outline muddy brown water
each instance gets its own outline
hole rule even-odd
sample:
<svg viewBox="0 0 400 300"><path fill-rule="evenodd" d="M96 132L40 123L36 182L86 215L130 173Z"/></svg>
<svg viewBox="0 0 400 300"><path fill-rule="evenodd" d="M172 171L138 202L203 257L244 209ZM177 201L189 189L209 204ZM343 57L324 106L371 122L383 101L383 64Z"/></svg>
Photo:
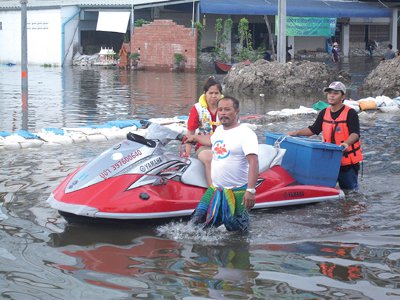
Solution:
<svg viewBox="0 0 400 300"><path fill-rule="evenodd" d="M115 141L15 150L0 150L0 298L6 299L316 299L398 299L400 295L400 155L398 139L400 132L400 115L370 112L368 117L361 120L361 128L365 158L360 192L349 194L344 201L253 212L251 231L246 235L228 233L220 228L207 233L190 228L183 222L161 224L113 225L68 224L45 201L53 189L74 169L112 145ZM49 127L53 128L82 126L120 119L129 119L186 115L204 81L213 71L205 69L202 74L137 72L129 73L108 69L75 68L64 70L31 67L29 75L30 91L27 110L22 107L19 92L19 69L0 66L0 131L14 131L25 128L33 132ZM257 131L260 141L265 138L265 131L282 132L310 124L315 117L308 115L281 119L265 117L267 111L290 107L309 106L317 99L283 99L270 101L258 95L241 101L243 115L262 115L260 119L251 121L258 125ZM373 64L364 58L341 65L353 74L354 92Z"/></svg>

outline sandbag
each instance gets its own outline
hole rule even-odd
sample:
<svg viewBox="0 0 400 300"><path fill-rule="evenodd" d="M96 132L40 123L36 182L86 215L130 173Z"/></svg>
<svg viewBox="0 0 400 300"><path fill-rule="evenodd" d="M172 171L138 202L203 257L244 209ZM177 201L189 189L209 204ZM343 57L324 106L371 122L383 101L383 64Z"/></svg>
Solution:
<svg viewBox="0 0 400 300"><path fill-rule="evenodd" d="M381 112L388 113L394 113L399 111L400 109L398 106L381 106L383 107L378 107L378 108Z"/></svg>
<svg viewBox="0 0 400 300"><path fill-rule="evenodd" d="M358 102L361 110L363 111L368 110L375 110L377 107L377 105L375 101L373 100L359 100Z"/></svg>

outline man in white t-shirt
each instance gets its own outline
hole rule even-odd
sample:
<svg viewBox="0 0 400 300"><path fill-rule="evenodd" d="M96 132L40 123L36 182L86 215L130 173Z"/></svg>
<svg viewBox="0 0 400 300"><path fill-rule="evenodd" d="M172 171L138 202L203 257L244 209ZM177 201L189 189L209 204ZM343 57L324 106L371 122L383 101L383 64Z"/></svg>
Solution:
<svg viewBox="0 0 400 300"><path fill-rule="evenodd" d="M213 185L205 192L192 217L192 222L196 224L204 224L207 226L219 226L224 224L227 229L231 231L246 231L249 226L249 222L248 211L255 205L256 184L258 176L258 142L256 134L248 127L239 123L239 101L231 96L226 96L218 101L218 116L222 126L218 126L213 135L193 135L187 136L187 142L198 142L204 145L210 145L213 153L213 159L211 165L211 177Z"/></svg>

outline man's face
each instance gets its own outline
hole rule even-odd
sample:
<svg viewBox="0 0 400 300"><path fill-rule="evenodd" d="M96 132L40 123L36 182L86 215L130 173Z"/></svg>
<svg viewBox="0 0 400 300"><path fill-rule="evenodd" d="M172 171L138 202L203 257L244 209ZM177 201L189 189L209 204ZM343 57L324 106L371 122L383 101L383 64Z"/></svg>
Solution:
<svg viewBox="0 0 400 300"><path fill-rule="evenodd" d="M331 90L327 92L327 100L330 105L336 105L343 102L344 96L341 91L340 91Z"/></svg>
<svg viewBox="0 0 400 300"><path fill-rule="evenodd" d="M233 105L233 102L229 99L221 99L218 103L218 116L221 123L224 127L230 127L237 124L238 114L239 110L236 110Z"/></svg>

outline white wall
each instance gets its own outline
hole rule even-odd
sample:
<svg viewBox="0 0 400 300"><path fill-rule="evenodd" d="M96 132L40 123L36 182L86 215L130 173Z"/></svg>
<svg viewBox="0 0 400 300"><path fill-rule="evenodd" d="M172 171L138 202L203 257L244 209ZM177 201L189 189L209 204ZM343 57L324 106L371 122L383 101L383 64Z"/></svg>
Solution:
<svg viewBox="0 0 400 300"><path fill-rule="evenodd" d="M20 25L21 19L20 12L4 11L0 11L0 22L2 22L2 30L0 30L0 63L20 63L21 59L20 49L21 41Z"/></svg>
<svg viewBox="0 0 400 300"><path fill-rule="evenodd" d="M60 41L60 11L57 9L51 9L47 10L27 10L27 28L28 50L28 64L52 64L60 65L61 58ZM0 14L0 19L3 28L0 32L0 63L6 63L10 62L21 64L21 15L20 11L2 11Z"/></svg>

